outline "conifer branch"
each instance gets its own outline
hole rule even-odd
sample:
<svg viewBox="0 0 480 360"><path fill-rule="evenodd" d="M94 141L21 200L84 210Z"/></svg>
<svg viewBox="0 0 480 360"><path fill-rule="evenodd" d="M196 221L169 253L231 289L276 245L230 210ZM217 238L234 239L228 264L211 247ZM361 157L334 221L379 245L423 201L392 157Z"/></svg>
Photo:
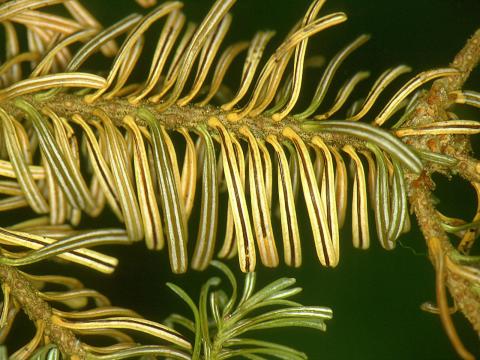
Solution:
<svg viewBox="0 0 480 360"><path fill-rule="evenodd" d="M409 188L409 199L427 243L431 259L437 271L437 277L444 277L449 290L457 305L470 322L476 331L480 334L480 298L474 287L474 283L462 271L462 266L455 257L456 251L443 228L438 214L434 206L432 195L434 184L429 174L423 173L419 176L407 176ZM452 62L451 66L459 70L459 75L439 80L434 83L430 91L417 103L410 119L406 122L406 126L431 123L440 121L448 120L447 109L452 103L448 95L451 91L460 90L471 72L480 61L480 30L477 30ZM470 158L465 154L470 148L464 136L448 136L446 140L435 137L411 138L409 143L418 148L425 148L427 143L430 147L438 148L461 161L456 167L462 169L461 174L472 181L476 181L478 174L478 162ZM473 359L473 355L466 351L457 336L445 307L439 307L443 324L452 343L461 357L465 359ZM437 293L442 292L437 287ZM440 305L442 300L438 299Z"/></svg>
<svg viewBox="0 0 480 360"><path fill-rule="evenodd" d="M61 327L54 322L54 317L51 306L39 296L39 291L31 284L29 280L22 275L20 271L13 267L6 265L0 264L0 282L9 288L10 293L30 319L37 324L40 322L44 325L44 337L47 337L52 343L56 344L60 351L73 360L81 360L86 358L86 352L81 343L71 330Z"/></svg>

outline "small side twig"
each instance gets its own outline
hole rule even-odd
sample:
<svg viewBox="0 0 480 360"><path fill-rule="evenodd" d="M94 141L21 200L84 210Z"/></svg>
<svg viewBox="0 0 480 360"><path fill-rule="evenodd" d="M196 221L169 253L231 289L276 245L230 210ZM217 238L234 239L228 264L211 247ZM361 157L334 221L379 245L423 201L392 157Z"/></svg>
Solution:
<svg viewBox="0 0 480 360"><path fill-rule="evenodd" d="M458 161L457 165L452 169L460 175L465 179L471 182L475 182L480 183L480 161L468 155L454 155Z"/></svg>

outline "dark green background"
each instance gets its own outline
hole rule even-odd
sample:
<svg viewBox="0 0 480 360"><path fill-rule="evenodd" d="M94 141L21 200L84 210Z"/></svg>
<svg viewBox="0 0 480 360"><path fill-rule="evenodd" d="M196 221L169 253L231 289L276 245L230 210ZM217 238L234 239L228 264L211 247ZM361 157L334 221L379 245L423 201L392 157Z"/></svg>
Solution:
<svg viewBox="0 0 480 360"><path fill-rule="evenodd" d="M455 355L443 331L438 316L420 311L420 304L426 301L434 301L434 273L425 252L425 246L414 222L413 231L401 238L401 245L391 252L383 251L374 238L370 251L360 251L352 248L348 223L341 236L341 261L336 269L321 268L315 258L307 217L304 211L301 219L304 249L304 265L298 270L281 267L273 270L259 269L261 284L281 276L296 277L305 291L296 298L305 304L330 306L334 311L334 319L328 323L328 332L322 333L300 329L273 332L270 336L303 350L313 359L456 359ZM415 73L429 68L446 66L468 37L480 23L480 2L476 0L407 0L401 1L361 0L330 0L322 12L345 11L350 20L315 37L311 44L311 53L316 52L331 56L360 33L372 33L372 38L340 72L340 76L351 74L354 69L371 69L374 77L387 68L402 63L412 65ZM165 286L165 281L172 281L195 293L208 274L191 273L181 276L171 276L166 253L148 253L143 244L123 250L114 250L121 258L119 269L111 278L103 275L81 272L86 285L109 294L115 305L129 306L148 318L160 321L172 310L187 314L188 310ZM277 40L281 39L292 25L302 16L309 3L305 0L239 0L233 11L234 17L230 39L251 39L256 29L278 29ZM460 181L450 183L444 182L438 192L444 210L449 213L468 216L474 208L473 194ZM107 24L138 8L133 0L105 1L83 1ZM471 351L480 354L478 340L463 317L457 313L454 318L462 338ZM185 11L192 19L200 20L213 1L204 0L186 0ZM469 83L479 91L479 71ZM230 261L231 266L236 269L237 261Z"/></svg>

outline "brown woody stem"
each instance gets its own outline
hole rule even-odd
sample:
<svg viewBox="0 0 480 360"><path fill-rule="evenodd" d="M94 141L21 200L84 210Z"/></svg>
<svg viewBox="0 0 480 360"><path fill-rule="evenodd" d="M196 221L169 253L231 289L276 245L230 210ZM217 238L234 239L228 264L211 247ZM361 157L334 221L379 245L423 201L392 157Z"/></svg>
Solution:
<svg viewBox="0 0 480 360"><path fill-rule="evenodd" d="M440 219L435 208L431 192L434 186L429 174L424 173L419 176L408 176L409 194L409 199L427 243L431 259L437 272L437 298L442 322L451 341L460 356L464 359L473 359L473 355L464 348L454 329L448 310L446 302L446 295L443 289L445 283L459 308L470 322L476 331L480 334L480 296L475 290L470 280L455 273L446 266L445 261L455 250L445 232L442 228ZM451 67L460 70L461 74L436 81L430 90L417 104L406 126L432 123L436 121L448 120L447 108L453 103L449 97L450 92L461 89L471 72L480 61L480 30L477 30L451 63ZM471 181L479 181L478 161L468 156L470 144L464 136L452 136L447 139L441 139L430 137L410 139L409 143L418 148L436 149L455 157L459 160L458 170L463 176Z"/></svg>

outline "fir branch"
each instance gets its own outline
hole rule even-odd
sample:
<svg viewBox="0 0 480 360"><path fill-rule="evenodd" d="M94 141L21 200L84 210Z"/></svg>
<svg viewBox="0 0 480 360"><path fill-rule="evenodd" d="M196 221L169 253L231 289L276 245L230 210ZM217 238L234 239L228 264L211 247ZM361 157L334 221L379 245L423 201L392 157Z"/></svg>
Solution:
<svg viewBox="0 0 480 360"><path fill-rule="evenodd" d="M292 348L272 342L249 338L245 338L243 334L272 328L301 327L325 331L326 327L325 321L332 319L332 310L326 307L310 306L304 306L289 299L303 290L298 287L293 287L296 279L288 278L281 278L267 285L259 290L255 290L256 278L256 273L252 272L245 275L244 286L242 296L238 298L239 291L235 276L229 268L220 262L214 260L210 264L225 274L233 290L229 296L220 286L221 281L219 277L213 277L206 281L202 287L197 305L188 294L176 285L169 283L168 287L187 303L194 316L193 322L177 314L171 315L166 321L171 327L175 324L185 327L195 334L195 344L191 359L218 360L241 356L246 357L264 354L279 359L303 360L308 357L303 353ZM274 308L267 312L266 308Z"/></svg>
<svg viewBox="0 0 480 360"><path fill-rule="evenodd" d="M316 19L323 1L314 1L303 18L266 62L259 75L253 75L272 32L259 32L251 43L236 43L220 56L207 97L194 106L192 102L206 87L206 77L232 19L228 13L235 0L217 0L197 29L187 27L167 74L161 72L184 23L180 2L165 2L144 17L133 15L104 30L76 0L64 4L73 19L35 10L38 19L33 21L29 8L59 3L30 0L0 5L8 39L0 95L1 108L3 175L18 180L4 183L3 192L9 196L1 205L2 211L30 205L37 213L52 215L43 232L53 231L47 226L68 221L75 227L79 223L81 210L93 217L102 211L106 198L120 221L124 221L129 241L145 239L148 247L162 249L165 232L174 273L187 271L187 222L192 210L196 175L203 175L204 190L216 191L223 180L227 185L229 204L224 257L236 254L232 243L236 235L241 270L252 271L255 267L255 238L263 264L272 267L279 264L271 223L272 163L266 143L273 146L278 160L280 201L286 263L298 267L301 261L294 195L301 180L320 263L334 267L339 261L339 235L347 205L347 172L340 148L351 158L354 181L352 220L355 247L369 247L367 189L374 207L375 223L382 247L392 249L399 234L409 229L404 178L408 181L410 201L424 234L436 272L437 297L441 320L460 357L471 359L456 333L446 303L445 283L474 328L480 333L480 296L476 290L480 281L477 259L461 255L452 245L432 199L432 172L458 173L472 182L480 199L478 161L470 157L470 134L478 131L478 122L468 121L449 122L448 106L465 100L478 107L478 94L458 93L480 58L480 30L475 33L449 67L419 73L398 90L374 119L372 125L353 121L364 119L385 87L410 69L404 65L385 71L374 84L362 105L353 103L344 121L329 120L367 73L357 73L336 95L342 99L326 113L314 115L342 61L369 38L363 35L340 51L329 63L308 109L299 114L290 114L300 95L307 42L312 35L346 20L344 13L335 13ZM223 292L211 290L219 281L214 277L203 287L198 307L178 288L171 286L193 308L195 323L176 316L176 321L191 329L196 327L195 359L203 349L205 358L241 355L257 360L267 349L284 358L302 358L301 354L283 347L237 336L246 330L296 324L323 329L328 313L303 313L301 308L281 310L245 319L250 309L267 304L296 306L282 299L296 292L296 288L272 296L263 304L262 291L252 296L254 275L248 274L243 297L235 307L235 295L227 301ZM35 233L16 243L11 236L2 238L4 263L20 265L80 247L99 243L92 240L67 239L28 255L11 252L9 246L16 245L39 248ZM117 328L140 330L165 340L172 334L161 326L135 317L78 321L60 320L47 323L55 327L62 324L78 331L97 331L108 323ZM4 290L14 297L23 296L25 310L32 319L46 322L52 315L52 309L40 302L38 309L45 311L46 321L29 303L35 304L34 289L22 281L21 274L2 264ZM218 108L208 104L220 86L231 59L249 48L236 98ZM139 59L148 27L166 16L146 83L129 83L129 78ZM48 50L28 39L28 52L20 54L13 22L47 31ZM100 49L106 54L117 55L107 77L80 72L80 65ZM438 77L430 91L411 101L394 131L380 129L419 87ZM192 267L206 268L213 253L213 241L199 240ZM167 132L180 131L188 144L181 176L172 140ZM165 353L165 347L141 347L124 349L107 357ZM199 136L197 146L209 154L203 172L197 170L196 149L190 133ZM480 207L472 223L451 228L453 232L476 231ZM71 59L69 46L82 38L88 43ZM82 174L80 156L88 157L95 174ZM27 291L11 290L10 284L18 274ZM20 63L31 61L31 75L22 79ZM214 209L215 222L202 223L204 229L211 224L210 238L215 237L218 208ZM131 29L119 51L111 41ZM63 93L60 87L81 87L84 95ZM87 135L78 141L77 134L67 122L78 124ZM162 217L156 202L153 189L161 190ZM216 161L214 140L221 146L222 163ZM202 199L202 213L207 214L213 199ZM440 126L433 135L424 127L435 122ZM29 173L33 167L44 175L41 181ZM210 293L212 320L207 313L207 298ZM244 189L247 163L250 191ZM146 238L153 222L157 234ZM363 163L370 165L367 184ZM190 345L174 334L176 344ZM78 144L84 142L86 149L79 155ZM87 188L85 179L92 180L92 193ZM284 279L275 284L292 285L290 280ZM36 51L45 56L38 64ZM311 116L322 121L312 122L304 119ZM151 165L155 172L140 171ZM155 2L137 1L145 7ZM58 237L68 237L69 228ZM473 94L469 101L458 98ZM32 142L35 156L28 151ZM15 15L26 10L26 17ZM58 337L60 342L74 339ZM244 102L241 110L233 107ZM135 161L135 175L130 167ZM69 144L67 133L73 134ZM63 212L71 212L68 220Z"/></svg>
<svg viewBox="0 0 480 360"><path fill-rule="evenodd" d="M44 335L50 339L50 341L57 345L61 352L73 360L80 360L86 358L86 352L82 345L73 332L55 323L51 306L39 296L39 292L16 268L6 265L0 264L0 281L9 288L10 293L30 319L37 324L42 322L44 329Z"/></svg>
<svg viewBox="0 0 480 360"><path fill-rule="evenodd" d="M452 268L457 262L453 256L456 252L442 226L432 199L432 192L434 185L429 174L424 173L419 176L407 176L410 202L416 215L428 246L431 259L437 271L437 290L442 322L450 339L461 357L465 359L473 359L472 355L466 350L457 336L450 319L449 313L444 303L441 286L443 277L457 305L469 320L476 331L480 334L480 296L473 286L478 285L478 277L474 283L460 272L455 273ZM459 70L461 74L446 79L438 80L433 84L431 89L415 106L410 119L406 122L406 126L431 123L449 119L446 111L452 103L448 96L450 92L461 89L471 72L480 61L480 30L478 30L468 41L452 62L451 66ZM460 136L449 136L448 141L450 148L448 155L458 158L461 167L470 170L460 172L468 178L477 173L477 161L464 156L465 138ZM409 143L418 148L424 147L426 143L439 141L433 137L425 137L421 139L410 138ZM450 267L444 263L446 259L450 259Z"/></svg>

